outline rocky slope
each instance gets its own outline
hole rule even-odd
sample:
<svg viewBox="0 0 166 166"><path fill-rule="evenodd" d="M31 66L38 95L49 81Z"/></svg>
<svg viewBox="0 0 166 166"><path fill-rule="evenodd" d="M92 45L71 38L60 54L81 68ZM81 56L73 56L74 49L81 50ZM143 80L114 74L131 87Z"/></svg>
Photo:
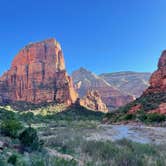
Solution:
<svg viewBox="0 0 166 166"><path fill-rule="evenodd" d="M155 71L152 75L150 79L150 85L148 89L146 90L144 94L159 93L164 93L162 92L166 93L166 51L163 51L163 52L160 58L158 63L158 67L157 71Z"/></svg>
<svg viewBox="0 0 166 166"><path fill-rule="evenodd" d="M78 70L73 72L72 75L73 81L74 79L75 87L76 89L79 94L80 97L82 97L87 94L86 93L87 91L92 90L98 91L103 101L107 106L110 109L116 109L116 108L124 105L134 100L133 96L129 95L119 91L117 88L115 88L112 86L110 84L100 77L89 71L83 68L81 68Z"/></svg>
<svg viewBox="0 0 166 166"><path fill-rule="evenodd" d="M47 40L30 44L24 47L16 56L13 61L10 69L5 73L3 75L0 79L0 101L24 101L34 103L36 104L44 102L53 102L64 103L69 105L75 102L77 98L77 94L74 89L71 77L68 76L66 72L64 59L61 47L59 43L54 39L49 39Z"/></svg>
<svg viewBox="0 0 166 166"><path fill-rule="evenodd" d="M136 98L140 97L145 89L148 88L149 84L149 80L151 75L151 73L145 73L131 72L127 72L128 71L124 72L108 73L104 73L100 75L99 76L109 83L114 87L115 87L121 91L121 92L132 95Z"/></svg>
<svg viewBox="0 0 166 166"><path fill-rule="evenodd" d="M101 99L101 98L100 94L96 91L95 91L91 90L93 91L88 91L86 95L81 99L79 100L79 104L82 106L87 107L85 108L91 109L95 111L96 110L98 110L102 112L106 113L108 112L108 108L107 107L103 102Z"/></svg>
<svg viewBox="0 0 166 166"><path fill-rule="evenodd" d="M164 51L161 56L158 63L158 68L152 75L149 82L150 84L150 85L138 99L124 107L120 109L120 111L125 113L127 112L130 114L135 114L140 113L140 110L143 113L153 113L166 114L166 51Z"/></svg>

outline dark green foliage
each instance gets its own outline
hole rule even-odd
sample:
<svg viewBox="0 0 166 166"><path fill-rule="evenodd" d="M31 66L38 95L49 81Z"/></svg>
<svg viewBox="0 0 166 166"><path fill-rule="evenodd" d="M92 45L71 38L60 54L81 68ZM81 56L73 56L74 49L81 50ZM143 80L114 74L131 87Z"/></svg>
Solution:
<svg viewBox="0 0 166 166"><path fill-rule="evenodd" d="M104 116L104 114L100 112L95 112L87 109L83 107L79 106L80 107L72 107L65 111L58 113L57 113L53 115L48 115L44 118L48 119L61 120L71 121L76 120L102 120L102 119Z"/></svg>
<svg viewBox="0 0 166 166"><path fill-rule="evenodd" d="M6 136L12 137L13 138L17 138L21 129L23 128L22 124L16 119L8 119L10 120L6 120L2 121L0 129L1 129L1 133Z"/></svg>
<svg viewBox="0 0 166 166"><path fill-rule="evenodd" d="M116 111L113 113L107 113L105 117L111 122L116 122L124 120L138 120L142 122L149 122L147 123L154 122L161 122L166 120L166 119L165 115L153 114L148 114L148 111L151 110L158 108L160 104L166 102L166 93L153 93L151 94L150 94L142 96L134 101L130 103L125 106L120 108ZM128 111L134 106L139 105L139 103L142 107L142 109L136 113L134 114L136 115L127 114Z"/></svg>
<svg viewBox="0 0 166 166"><path fill-rule="evenodd" d="M149 165L147 159L152 157L153 159L154 164L155 166L158 162L163 163L164 161L164 157L163 159L153 146L145 144L143 144L135 143L125 139L117 141L115 143L109 142L111 141L104 142L98 141L100 142L95 141L91 141L84 144L82 149L83 153L87 154L91 157L93 162L89 165L96 165L96 163L101 163L99 162L103 163L98 165L108 166L106 165L121 166L144 166ZM160 160L157 159L160 158Z"/></svg>
<svg viewBox="0 0 166 166"><path fill-rule="evenodd" d="M119 150L118 149L115 145L115 144L112 143L108 141L109 142L102 142L88 141L90 142L86 142L83 146L82 149L83 153L87 154L93 158L93 160L97 160L96 161L99 159L102 160L102 161L111 159L111 158L115 157Z"/></svg>
<svg viewBox="0 0 166 166"><path fill-rule="evenodd" d="M116 112L112 113L109 113L104 116L108 119L109 119L109 121L113 123L121 121L135 120L136 116L137 115L132 114L128 114L123 112Z"/></svg>
<svg viewBox="0 0 166 166"><path fill-rule="evenodd" d="M34 128L28 127L30 128L26 128L20 135L19 138L22 145L24 146L25 150L29 151L38 150L40 149L42 145L40 140L39 139L38 134L37 136L37 132Z"/></svg>
<svg viewBox="0 0 166 166"><path fill-rule="evenodd" d="M150 122L160 122L165 121L166 118L165 115L161 115L156 113L151 113L153 114L147 114L147 121Z"/></svg>
<svg viewBox="0 0 166 166"><path fill-rule="evenodd" d="M117 145L120 145L121 147L125 147L129 149L134 153L138 153L140 155L146 154L149 155L154 155L156 154L157 156L157 152L155 148L153 148L153 146L146 144L142 144L130 141L126 139L122 139L117 141L116 140Z"/></svg>
<svg viewBox="0 0 166 166"><path fill-rule="evenodd" d="M136 99L136 102L141 103L143 107L143 110L146 111L158 108L158 107L162 102L166 102L166 93L156 93L152 94L149 94L145 96L140 97L137 101Z"/></svg>
<svg viewBox="0 0 166 166"><path fill-rule="evenodd" d="M56 158L53 162L54 165L57 166L77 166L77 162L74 160L72 160L68 161L60 158Z"/></svg>
<svg viewBox="0 0 166 166"><path fill-rule="evenodd" d="M147 114L142 110L138 111L136 115L136 119L137 119L142 122L146 122L147 118Z"/></svg>
<svg viewBox="0 0 166 166"><path fill-rule="evenodd" d="M166 93L153 93L155 94L150 94L143 96L142 96L134 101L135 102L132 102L123 107L119 108L118 111L126 113L127 112L131 109L131 107L135 106L136 105L141 104L143 108L142 107L143 111L146 111L158 108L158 106L162 103L166 102Z"/></svg>
<svg viewBox="0 0 166 166"><path fill-rule="evenodd" d="M13 155L9 157L8 162L9 163L13 165L16 165L17 159L17 155L13 154Z"/></svg>
<svg viewBox="0 0 166 166"><path fill-rule="evenodd" d="M17 118L17 114L14 112L10 111L0 108L0 119L3 120L16 119Z"/></svg>
<svg viewBox="0 0 166 166"><path fill-rule="evenodd" d="M39 159L36 161L32 161L32 166L46 166L43 160L39 160Z"/></svg>
<svg viewBox="0 0 166 166"><path fill-rule="evenodd" d="M126 115L122 116L122 119L125 120L130 120L135 119L135 115L133 114L124 114Z"/></svg>
<svg viewBox="0 0 166 166"><path fill-rule="evenodd" d="M36 119L33 113L31 112L27 112L29 113L24 113L20 115L20 118L24 121L30 126L32 122L34 122Z"/></svg>
<svg viewBox="0 0 166 166"><path fill-rule="evenodd" d="M4 160L3 158L2 160L0 156L0 166L6 166L6 162Z"/></svg>

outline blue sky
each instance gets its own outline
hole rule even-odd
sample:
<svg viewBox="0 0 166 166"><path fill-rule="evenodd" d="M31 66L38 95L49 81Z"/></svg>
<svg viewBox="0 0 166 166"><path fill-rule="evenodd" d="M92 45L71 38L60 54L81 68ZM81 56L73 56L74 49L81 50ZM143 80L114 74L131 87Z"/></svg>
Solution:
<svg viewBox="0 0 166 166"><path fill-rule="evenodd" d="M157 62L162 50L166 49L166 0L0 0L0 74L1 74L10 67L11 62L14 57L22 47L31 42L38 41L52 37L56 38L61 43L63 50L67 67L68 73L82 66L96 73L123 71L145 71L150 72L156 69Z"/></svg>

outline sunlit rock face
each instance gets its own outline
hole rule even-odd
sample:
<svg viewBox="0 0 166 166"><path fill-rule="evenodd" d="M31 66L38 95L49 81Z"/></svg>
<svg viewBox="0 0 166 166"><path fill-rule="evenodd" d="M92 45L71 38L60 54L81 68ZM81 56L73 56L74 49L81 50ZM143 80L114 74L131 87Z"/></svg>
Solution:
<svg viewBox="0 0 166 166"><path fill-rule="evenodd" d="M157 71L155 71L152 75L150 79L150 86L144 93L144 94L155 93L161 93L165 92L166 94L166 51L163 51L163 52L160 58L158 63L158 67Z"/></svg>
<svg viewBox="0 0 166 166"><path fill-rule="evenodd" d="M100 77L93 73L83 68L80 68L80 69L73 72L72 75L73 80L75 85L75 89L76 89L78 93L80 98L86 95L87 91L92 91L90 90L97 91L98 91L101 96L102 101L105 103L110 110L115 109L121 106L123 106L132 101L135 99L132 95L126 94L122 92L116 88Z"/></svg>
<svg viewBox="0 0 166 166"><path fill-rule="evenodd" d="M71 77L68 76L65 67L64 57L62 51L60 44L54 39L49 39L47 40L30 44L24 47L16 56L13 61L10 69L5 73L3 75L0 79L0 100L19 101L24 101L34 103L36 104L44 102L53 102L70 104L75 102L77 98L77 94L74 89Z"/></svg>
<svg viewBox="0 0 166 166"><path fill-rule="evenodd" d="M103 102L99 93L96 91L90 90L92 91L88 91L86 95L81 99L80 98L79 103L80 105L92 110L96 111L100 111L101 112L106 113L108 112L108 108L107 107Z"/></svg>

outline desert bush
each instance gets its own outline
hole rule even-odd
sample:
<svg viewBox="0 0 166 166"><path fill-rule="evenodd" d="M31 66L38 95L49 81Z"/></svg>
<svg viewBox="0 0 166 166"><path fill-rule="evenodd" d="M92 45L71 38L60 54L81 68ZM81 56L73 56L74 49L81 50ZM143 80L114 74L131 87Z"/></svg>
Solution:
<svg viewBox="0 0 166 166"><path fill-rule="evenodd" d="M146 122L147 118L147 114L142 110L139 110L136 115L136 119L137 119L142 122Z"/></svg>
<svg viewBox="0 0 166 166"><path fill-rule="evenodd" d="M5 159L1 159L0 157L0 166L6 166L8 164L3 160Z"/></svg>
<svg viewBox="0 0 166 166"><path fill-rule="evenodd" d="M111 113L107 113L105 116L105 118L106 118L112 123L114 123L121 120L122 119L120 119L123 114L124 116L124 113L118 111L118 112Z"/></svg>
<svg viewBox="0 0 166 166"><path fill-rule="evenodd" d="M144 155L142 154L151 155L156 155L157 153L156 149L154 149L154 147L148 144L142 144L130 141L130 140L125 139L121 139L121 140L116 141L116 144L121 146L121 147L125 149L126 148L133 152L133 153L137 153L137 155Z"/></svg>
<svg viewBox="0 0 166 166"><path fill-rule="evenodd" d="M74 160L67 161L67 160L59 158L55 158L52 162L52 165L59 166L77 166L78 165L76 161Z"/></svg>
<svg viewBox="0 0 166 166"><path fill-rule="evenodd" d="M21 143L25 149L25 150L29 151L38 150L42 147L42 143L39 139L38 134L37 136L37 131L33 128L29 127L27 128L20 134L19 138Z"/></svg>
<svg viewBox="0 0 166 166"><path fill-rule="evenodd" d="M104 142L100 141L90 141L86 142L82 148L82 153L87 154L89 159L91 160L87 161L87 165L101 165L106 166L104 165L121 166L128 166L132 165L137 166L145 166L156 165L159 163L165 164L164 156L161 155L155 146L150 145L146 144L135 143L131 141L124 139L114 142L108 141Z"/></svg>
<svg viewBox="0 0 166 166"><path fill-rule="evenodd" d="M82 147L82 152L89 155L89 156L93 158L93 160L97 161L98 160L103 160L101 161L107 160L108 162L111 158L115 157L115 156L118 152L119 151L118 148L116 148L115 144L111 143L113 142L106 141L108 142L94 141L89 141L85 143L84 143Z"/></svg>
<svg viewBox="0 0 166 166"><path fill-rule="evenodd" d="M135 119L135 114L124 114L126 115L122 116L122 120L131 120Z"/></svg>
<svg viewBox="0 0 166 166"><path fill-rule="evenodd" d="M163 115L155 113L149 113L151 114L147 114L147 122L160 122L165 121L166 118L165 115Z"/></svg>
<svg viewBox="0 0 166 166"><path fill-rule="evenodd" d="M8 119L10 120L6 120L2 121L0 128L2 134L6 136L12 137L13 138L17 138L19 135L20 130L23 128L22 124L16 119Z"/></svg>
<svg viewBox="0 0 166 166"><path fill-rule="evenodd" d="M29 113L23 113L21 116L21 117L25 122L30 123L32 122L34 118L34 114L31 112L27 112Z"/></svg>
<svg viewBox="0 0 166 166"><path fill-rule="evenodd" d="M15 112L9 111L4 108L0 108L0 119L3 120L16 119L17 119L18 116L17 115Z"/></svg>
<svg viewBox="0 0 166 166"><path fill-rule="evenodd" d="M46 165L43 159L36 159L38 160L33 160L32 162L32 166L46 166Z"/></svg>
<svg viewBox="0 0 166 166"><path fill-rule="evenodd" d="M17 159L18 158L17 155L14 154L10 156L8 160L8 164L9 163L13 165L16 165Z"/></svg>

